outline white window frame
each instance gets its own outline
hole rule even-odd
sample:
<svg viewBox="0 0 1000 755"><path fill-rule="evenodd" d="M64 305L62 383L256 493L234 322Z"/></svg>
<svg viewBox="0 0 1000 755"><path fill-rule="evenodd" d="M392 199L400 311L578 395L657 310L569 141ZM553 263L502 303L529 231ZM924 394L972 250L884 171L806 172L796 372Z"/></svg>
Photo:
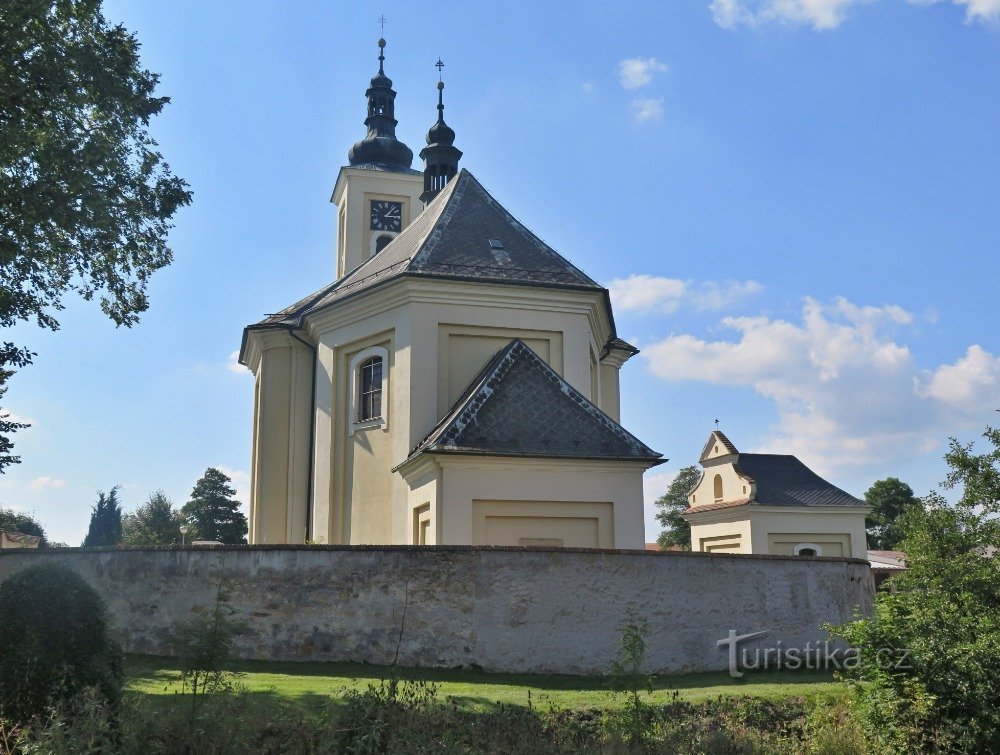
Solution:
<svg viewBox="0 0 1000 755"><path fill-rule="evenodd" d="M823 555L822 548L820 545L813 543L799 543L793 547L793 554L796 556L802 555L800 551L807 549L812 549L815 551L815 555L818 557Z"/></svg>
<svg viewBox="0 0 1000 755"><path fill-rule="evenodd" d="M357 352L351 359L349 363L349 371L351 384L350 389L348 434L352 435L358 430L380 427L385 431L388 427L389 403L389 353L386 348L379 346L373 346ZM372 420L358 421L358 412L360 405L361 381L361 365L374 356L382 358L381 416Z"/></svg>

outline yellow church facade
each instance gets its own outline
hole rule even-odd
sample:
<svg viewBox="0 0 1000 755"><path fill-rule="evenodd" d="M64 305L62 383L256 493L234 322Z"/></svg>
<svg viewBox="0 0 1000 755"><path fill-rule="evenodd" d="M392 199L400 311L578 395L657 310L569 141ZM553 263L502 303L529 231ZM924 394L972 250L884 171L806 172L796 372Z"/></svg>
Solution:
<svg viewBox="0 0 1000 755"><path fill-rule="evenodd" d="M437 121L428 133L422 173L411 168L412 152L395 137L394 96L380 50L379 69L368 90L367 136L353 146L336 182L332 198L338 213L335 281L245 330L239 358L255 375L250 522L250 543L450 544L641 548L644 540L642 473L663 459L619 425L619 369L637 350L617 337L608 292L519 223L468 170L459 170L453 132L444 122L440 84Z"/></svg>

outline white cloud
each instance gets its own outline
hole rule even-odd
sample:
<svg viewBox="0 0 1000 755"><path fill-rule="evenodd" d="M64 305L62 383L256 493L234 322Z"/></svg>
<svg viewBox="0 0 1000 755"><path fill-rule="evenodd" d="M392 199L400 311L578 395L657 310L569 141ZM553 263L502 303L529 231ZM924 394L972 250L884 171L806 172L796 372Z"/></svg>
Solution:
<svg viewBox="0 0 1000 755"><path fill-rule="evenodd" d="M627 90L634 90L649 85L656 74L668 71L667 66L653 57L644 59L637 57L619 61L619 80L622 87Z"/></svg>
<svg viewBox="0 0 1000 755"><path fill-rule="evenodd" d="M817 30L834 29L844 20L846 11L853 6L870 0L713 0L709 7L716 23L724 28L734 28L738 26L757 26L762 24L775 22L796 25L808 25Z"/></svg>
<svg viewBox="0 0 1000 755"><path fill-rule="evenodd" d="M27 487L28 491L33 492L39 492L45 490L54 490L63 488L67 483L63 480L54 478L50 476L37 477L29 483Z"/></svg>
<svg viewBox="0 0 1000 755"><path fill-rule="evenodd" d="M632 118L637 124L641 124L649 122L657 122L661 120L664 113L663 98L641 97L633 100L630 104L632 112Z"/></svg>
<svg viewBox="0 0 1000 755"><path fill-rule="evenodd" d="M716 310L736 305L764 289L757 281L714 281L696 282L642 274L612 280L608 285L614 306L619 309L627 311L672 313L683 305L702 310Z"/></svg>
<svg viewBox="0 0 1000 755"><path fill-rule="evenodd" d="M37 425L36 420L24 417L10 410L0 410L0 418L4 418L8 422L25 424L30 425L33 427Z"/></svg>
<svg viewBox="0 0 1000 755"><path fill-rule="evenodd" d="M595 89L595 85L592 81L587 81L582 84L582 91L586 94L592 93Z"/></svg>
<svg viewBox="0 0 1000 755"><path fill-rule="evenodd" d="M238 359L239 357L239 351L233 351L229 356L226 366L227 369L234 372L242 374L246 374L248 371L247 367L239 363Z"/></svg>
<svg viewBox="0 0 1000 755"><path fill-rule="evenodd" d="M841 24L852 7L875 0L712 0L709 7L716 23L723 28L735 28L739 26L754 27L769 23L779 23L810 26L818 30L834 29ZM927 5L948 3L965 8L966 23L979 22L991 25L1000 24L1000 0L908 0L913 5Z"/></svg>
<svg viewBox="0 0 1000 755"><path fill-rule="evenodd" d="M761 450L795 454L822 473L846 467L867 467L929 451L948 436L968 427L981 426L1000 405L1000 360L975 345L960 360L928 372L919 370L909 347L896 341L896 332L914 323L913 315L898 306L858 306L842 298L826 305L806 298L799 322L765 317L726 317L720 324L738 334L735 340L706 341L690 335L672 336L643 349L652 373L669 381L692 380L730 387L748 387L774 403L779 421Z"/></svg>
<svg viewBox="0 0 1000 755"><path fill-rule="evenodd" d="M943 3L948 3L965 8L965 19L967 23L980 22L989 25L995 25L1000 24L1000 0L909 0L910 4L917 5L931 5Z"/></svg>
<svg viewBox="0 0 1000 755"><path fill-rule="evenodd" d="M965 354L954 363L940 366L935 371L926 373L918 378L914 378L914 388L918 396L935 399L975 418L984 406L1000 409L1000 359L987 352L978 345L971 345Z"/></svg>

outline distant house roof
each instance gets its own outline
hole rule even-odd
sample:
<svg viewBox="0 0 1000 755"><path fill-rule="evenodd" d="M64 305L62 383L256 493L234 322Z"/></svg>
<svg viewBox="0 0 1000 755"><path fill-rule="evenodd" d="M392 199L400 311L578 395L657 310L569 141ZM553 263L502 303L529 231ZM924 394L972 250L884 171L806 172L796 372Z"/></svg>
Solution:
<svg viewBox="0 0 1000 755"><path fill-rule="evenodd" d="M40 545L41 537L14 531L0 530L0 548L36 548Z"/></svg>
<svg viewBox="0 0 1000 755"><path fill-rule="evenodd" d="M497 353L470 384L452 408L424 440L413 449L410 459L421 452L643 461L659 464L666 460L639 440L570 385L521 340L515 339Z"/></svg>
<svg viewBox="0 0 1000 755"><path fill-rule="evenodd" d="M550 247L514 218L482 185L469 171L462 169L416 219L378 253L341 278L250 327L256 329L271 327L299 327L303 317L388 281L407 276L592 290L604 294L609 317L611 313L607 290Z"/></svg>

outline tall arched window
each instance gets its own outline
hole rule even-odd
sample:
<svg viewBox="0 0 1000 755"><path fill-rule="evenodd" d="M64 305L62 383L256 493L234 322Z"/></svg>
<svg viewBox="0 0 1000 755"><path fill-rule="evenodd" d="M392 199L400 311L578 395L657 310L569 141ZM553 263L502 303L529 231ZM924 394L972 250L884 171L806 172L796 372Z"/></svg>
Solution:
<svg viewBox="0 0 1000 755"><path fill-rule="evenodd" d="M722 478L720 474L716 474L714 478L714 498L716 502L722 501L723 496L723 483Z"/></svg>
<svg viewBox="0 0 1000 755"><path fill-rule="evenodd" d="M351 376L348 412L349 421L348 434L353 435L356 430L380 427L387 430L389 403L389 350L382 346L373 346L361 350L354 354L347 365Z"/></svg>
<svg viewBox="0 0 1000 755"><path fill-rule="evenodd" d="M371 421L381 417L382 393L382 382L383 360L381 356L373 356L362 363L359 368L359 397L357 422L364 422Z"/></svg>

